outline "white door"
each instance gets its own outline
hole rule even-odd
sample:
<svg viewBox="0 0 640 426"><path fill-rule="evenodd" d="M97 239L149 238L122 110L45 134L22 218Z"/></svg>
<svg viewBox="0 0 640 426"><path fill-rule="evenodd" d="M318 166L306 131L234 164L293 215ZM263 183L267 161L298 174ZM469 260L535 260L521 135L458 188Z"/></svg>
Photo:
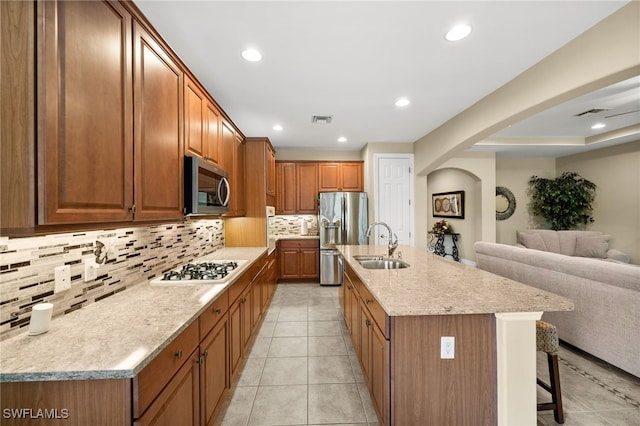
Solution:
<svg viewBox="0 0 640 426"><path fill-rule="evenodd" d="M412 175L413 161L413 154L380 154L376 156L376 207L375 220L387 223L398 237L399 244L413 246L413 179ZM386 230L382 227L376 227L376 237L377 244L386 244L387 240ZM381 242L380 235L385 235Z"/></svg>

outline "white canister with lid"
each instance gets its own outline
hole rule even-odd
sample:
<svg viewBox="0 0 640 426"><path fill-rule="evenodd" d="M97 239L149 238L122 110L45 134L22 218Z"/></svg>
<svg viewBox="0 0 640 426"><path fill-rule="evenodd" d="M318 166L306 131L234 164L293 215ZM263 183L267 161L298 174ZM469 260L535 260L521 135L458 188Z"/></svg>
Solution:
<svg viewBox="0 0 640 426"><path fill-rule="evenodd" d="M300 225L300 234L303 235L308 235L308 224L306 220L302 219L301 218Z"/></svg>

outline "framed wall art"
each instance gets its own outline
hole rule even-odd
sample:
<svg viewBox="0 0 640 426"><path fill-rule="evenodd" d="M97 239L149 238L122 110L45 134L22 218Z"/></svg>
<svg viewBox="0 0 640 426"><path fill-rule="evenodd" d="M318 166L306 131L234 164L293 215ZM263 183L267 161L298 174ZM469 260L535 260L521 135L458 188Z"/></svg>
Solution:
<svg viewBox="0 0 640 426"><path fill-rule="evenodd" d="M464 219L464 191L460 190L460 191L437 193L432 194L432 205L433 217L457 218Z"/></svg>

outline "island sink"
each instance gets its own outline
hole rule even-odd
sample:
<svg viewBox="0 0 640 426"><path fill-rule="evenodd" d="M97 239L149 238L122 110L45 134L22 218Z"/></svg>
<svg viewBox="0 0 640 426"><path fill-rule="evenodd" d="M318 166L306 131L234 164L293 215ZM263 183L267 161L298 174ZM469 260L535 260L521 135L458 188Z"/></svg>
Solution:
<svg viewBox="0 0 640 426"><path fill-rule="evenodd" d="M377 259L357 259L362 266L367 269L400 269L407 268L411 265L399 259L387 258L379 258Z"/></svg>

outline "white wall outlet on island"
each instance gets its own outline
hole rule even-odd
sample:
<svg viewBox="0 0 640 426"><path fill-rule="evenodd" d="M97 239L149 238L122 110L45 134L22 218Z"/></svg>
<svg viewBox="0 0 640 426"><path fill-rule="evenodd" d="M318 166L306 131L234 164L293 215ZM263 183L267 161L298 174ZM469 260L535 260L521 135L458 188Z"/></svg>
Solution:
<svg viewBox="0 0 640 426"><path fill-rule="evenodd" d="M54 293L59 293L59 292L67 290L71 288L71 284L70 267L68 264L63 266L59 266L54 269L54 276L55 280Z"/></svg>
<svg viewBox="0 0 640 426"><path fill-rule="evenodd" d="M455 336L441 336L441 359L454 359L455 349Z"/></svg>

